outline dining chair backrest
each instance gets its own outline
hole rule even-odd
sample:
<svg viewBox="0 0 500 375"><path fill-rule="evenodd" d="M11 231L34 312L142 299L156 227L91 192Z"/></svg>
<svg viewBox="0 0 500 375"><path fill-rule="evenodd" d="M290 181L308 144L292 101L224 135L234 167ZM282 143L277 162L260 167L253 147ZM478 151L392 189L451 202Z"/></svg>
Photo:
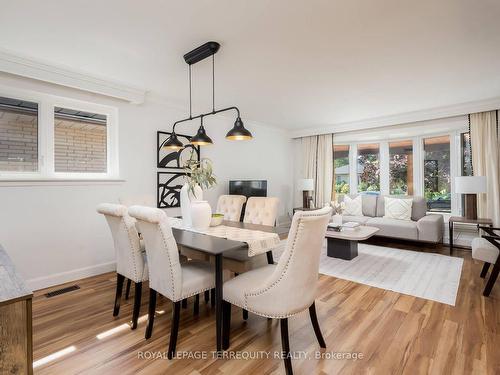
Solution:
<svg viewBox="0 0 500 375"><path fill-rule="evenodd" d="M111 232L115 249L117 273L118 273L135 282L141 282L148 278L144 273L145 267L144 260L141 249L139 236L136 227L136 220L128 215L127 207L119 204L105 203L97 205L97 211L105 216Z"/></svg>
<svg viewBox="0 0 500 375"><path fill-rule="evenodd" d="M277 213L278 211L279 199L274 197L250 197L247 201L245 210L244 221L246 223L274 226L276 221Z"/></svg>
<svg viewBox="0 0 500 375"><path fill-rule="evenodd" d="M180 264L178 248L165 212L156 208L135 205L129 208L129 214L137 220L145 243L149 270L149 287L174 301L178 300L182 291L182 272Z"/></svg>
<svg viewBox="0 0 500 375"><path fill-rule="evenodd" d="M326 207L319 210L311 211L297 211L294 216L285 248L272 275L260 285L256 285L255 289L246 294L248 306L256 311L260 311L272 316L285 316L292 315L307 308L314 302L318 277L320 256L324 241L327 225L331 217L331 208Z"/></svg>
<svg viewBox="0 0 500 375"><path fill-rule="evenodd" d="M243 206L246 201L246 197L241 195L221 195L218 200L217 206L216 213L224 214L224 219L232 221L240 221L241 214Z"/></svg>

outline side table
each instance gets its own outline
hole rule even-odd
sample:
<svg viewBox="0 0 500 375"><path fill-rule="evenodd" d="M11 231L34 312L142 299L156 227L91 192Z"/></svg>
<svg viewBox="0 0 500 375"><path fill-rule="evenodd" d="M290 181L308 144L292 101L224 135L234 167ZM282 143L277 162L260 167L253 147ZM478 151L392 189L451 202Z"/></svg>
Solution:
<svg viewBox="0 0 500 375"><path fill-rule="evenodd" d="M487 225L491 227L493 226L493 223L491 219L485 218L469 219L465 217L453 216L452 215L449 219L449 243L450 255L452 254L453 250L453 237L454 225L455 223L470 224L478 226L481 225Z"/></svg>

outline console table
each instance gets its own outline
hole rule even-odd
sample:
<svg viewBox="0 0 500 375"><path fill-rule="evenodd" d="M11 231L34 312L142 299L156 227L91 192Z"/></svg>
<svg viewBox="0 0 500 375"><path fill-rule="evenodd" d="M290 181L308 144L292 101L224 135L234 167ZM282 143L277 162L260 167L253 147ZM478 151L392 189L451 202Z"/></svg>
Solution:
<svg viewBox="0 0 500 375"><path fill-rule="evenodd" d="M24 282L17 272L5 250L0 246L0 374L33 374L32 364L33 360L32 339L32 292L26 287Z"/></svg>
<svg viewBox="0 0 500 375"><path fill-rule="evenodd" d="M492 227L493 223L491 219L485 218L469 219L465 217L451 216L449 219L449 245L450 255L452 254L453 250L453 238L454 224L456 223L476 225L477 226L482 225L486 225Z"/></svg>

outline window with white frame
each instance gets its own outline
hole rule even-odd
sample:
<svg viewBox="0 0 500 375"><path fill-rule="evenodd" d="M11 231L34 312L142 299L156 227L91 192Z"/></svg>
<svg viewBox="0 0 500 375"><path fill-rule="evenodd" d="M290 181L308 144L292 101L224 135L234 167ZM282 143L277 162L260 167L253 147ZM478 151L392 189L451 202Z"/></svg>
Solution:
<svg viewBox="0 0 500 375"><path fill-rule="evenodd" d="M59 179L106 179L118 177L117 139L116 109L111 107L41 94L27 94L25 99L22 94L8 96L0 95L0 180Z"/></svg>
<svg viewBox="0 0 500 375"><path fill-rule="evenodd" d="M427 203L427 210L431 212L433 211L442 212L451 212L451 180L450 157L450 139L449 135L426 138L423 140L424 154L424 171L423 175L424 181L424 193Z"/></svg>
<svg viewBox="0 0 500 375"><path fill-rule="evenodd" d="M437 133L426 130L425 135L415 135L421 131L417 128L408 130L409 135L400 138L392 139L389 130L382 134L366 135L362 141L349 141L355 137L347 134L338 136L338 142L333 147L334 179L334 199L339 199L343 194L359 192L373 194L408 195L425 196L427 203L428 211L432 212L460 214L462 203L459 195L452 193L452 183L455 176L472 174L470 154L470 137L466 129L466 121L455 121L447 132Z"/></svg>

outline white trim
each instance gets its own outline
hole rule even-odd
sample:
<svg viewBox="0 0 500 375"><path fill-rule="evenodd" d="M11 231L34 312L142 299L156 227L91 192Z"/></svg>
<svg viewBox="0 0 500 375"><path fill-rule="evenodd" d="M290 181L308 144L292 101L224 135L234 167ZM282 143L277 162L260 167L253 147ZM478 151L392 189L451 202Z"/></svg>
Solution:
<svg viewBox="0 0 500 375"><path fill-rule="evenodd" d="M15 75L72 88L120 99L135 104L142 104L145 100L146 90L126 84L96 76L64 66L22 55L15 52L0 49L0 71Z"/></svg>
<svg viewBox="0 0 500 375"><path fill-rule="evenodd" d="M77 269L47 276L26 280L26 284L29 289L34 291L61 284L84 278L98 275L116 270L116 261L105 263Z"/></svg>
<svg viewBox="0 0 500 375"><path fill-rule="evenodd" d="M357 121L334 124L326 126L311 128L299 129L291 132L291 137L296 138L314 135L333 133L337 133L383 127L393 125L397 125L451 117L465 115L472 113L494 110L500 109L500 97L496 97L487 99L428 109L391 115L372 118Z"/></svg>
<svg viewBox="0 0 500 375"><path fill-rule="evenodd" d="M19 178L15 177L10 179L0 179L0 187L9 187L32 186L80 186L103 185L116 185L123 184L127 180L120 179L116 179L100 178L102 179L92 178L69 179L63 178L49 178L45 179L41 178Z"/></svg>

